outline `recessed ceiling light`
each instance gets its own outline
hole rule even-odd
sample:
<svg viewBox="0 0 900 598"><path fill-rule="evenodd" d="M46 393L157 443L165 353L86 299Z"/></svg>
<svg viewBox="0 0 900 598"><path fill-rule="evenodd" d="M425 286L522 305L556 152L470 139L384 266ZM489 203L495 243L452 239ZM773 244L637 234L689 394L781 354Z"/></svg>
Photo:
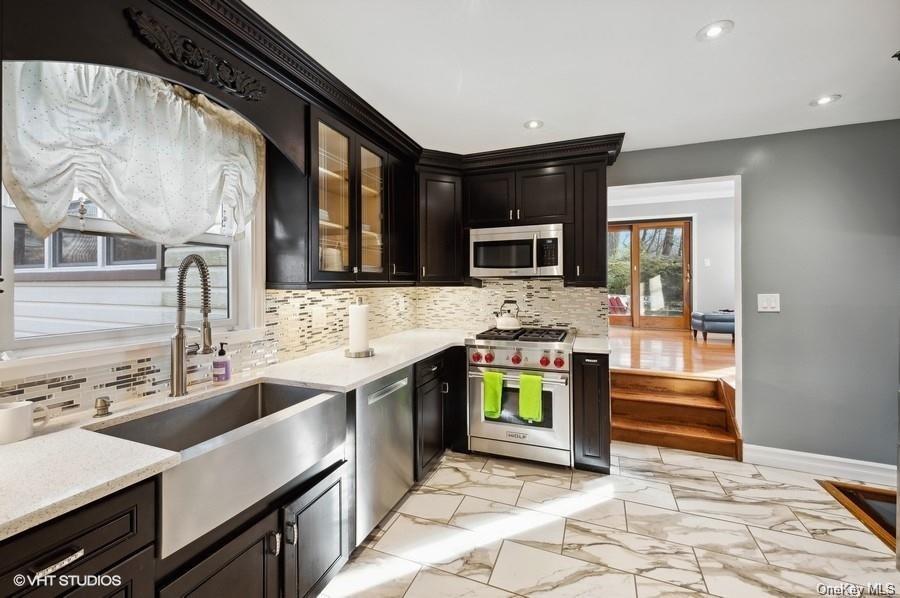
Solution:
<svg viewBox="0 0 900 598"><path fill-rule="evenodd" d="M537 129L543 127L543 121L537 120L530 120L525 122L523 126L527 129Z"/></svg>
<svg viewBox="0 0 900 598"><path fill-rule="evenodd" d="M810 106L823 106L831 104L841 99L843 97L839 94L832 94L819 97L815 99L810 102Z"/></svg>
<svg viewBox="0 0 900 598"><path fill-rule="evenodd" d="M702 41L711 41L719 38L733 30L734 26L734 22L730 20L720 20L707 25L698 31L696 35L697 40Z"/></svg>

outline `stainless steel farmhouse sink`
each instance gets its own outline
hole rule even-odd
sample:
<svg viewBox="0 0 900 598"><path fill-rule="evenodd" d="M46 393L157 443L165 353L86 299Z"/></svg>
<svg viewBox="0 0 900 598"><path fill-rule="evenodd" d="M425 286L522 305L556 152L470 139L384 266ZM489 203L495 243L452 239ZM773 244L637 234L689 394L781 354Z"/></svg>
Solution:
<svg viewBox="0 0 900 598"><path fill-rule="evenodd" d="M346 434L346 403L344 395L284 385L258 384L101 429L97 432L181 453L181 463L161 474L158 548L161 558L165 558L244 510L304 472L334 451L343 450Z"/></svg>

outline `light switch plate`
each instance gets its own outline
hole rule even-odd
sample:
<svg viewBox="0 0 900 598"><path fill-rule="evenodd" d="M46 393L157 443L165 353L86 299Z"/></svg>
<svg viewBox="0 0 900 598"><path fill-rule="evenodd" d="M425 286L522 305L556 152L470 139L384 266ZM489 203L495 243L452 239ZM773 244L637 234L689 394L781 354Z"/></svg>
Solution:
<svg viewBox="0 0 900 598"><path fill-rule="evenodd" d="M780 312L780 294L757 294L758 304L758 312L765 312L767 313Z"/></svg>
<svg viewBox="0 0 900 598"><path fill-rule="evenodd" d="M707 257L703 261L704 267L711 267L711 259Z"/></svg>

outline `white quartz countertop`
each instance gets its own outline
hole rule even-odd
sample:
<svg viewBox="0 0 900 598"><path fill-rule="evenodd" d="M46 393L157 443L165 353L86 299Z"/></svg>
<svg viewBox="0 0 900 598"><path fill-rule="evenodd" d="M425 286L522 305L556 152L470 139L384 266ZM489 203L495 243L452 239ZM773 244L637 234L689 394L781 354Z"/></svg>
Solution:
<svg viewBox="0 0 900 598"><path fill-rule="evenodd" d="M604 354L610 354L609 338L607 337L577 336L575 340L573 351L575 353Z"/></svg>
<svg viewBox="0 0 900 598"><path fill-rule="evenodd" d="M345 357L341 348L279 363L249 374L240 375L226 385L192 385L187 396L178 398L156 397L113 403L111 416L100 420L94 419L90 411L52 419L47 432L19 442L0 446L0 541L160 473L180 463L179 453L100 434L96 430L214 396L226 391L264 382L293 385L330 391L347 392L389 373L454 346L461 346L468 335L465 330L415 329L371 340L376 355L369 358L354 359Z"/></svg>

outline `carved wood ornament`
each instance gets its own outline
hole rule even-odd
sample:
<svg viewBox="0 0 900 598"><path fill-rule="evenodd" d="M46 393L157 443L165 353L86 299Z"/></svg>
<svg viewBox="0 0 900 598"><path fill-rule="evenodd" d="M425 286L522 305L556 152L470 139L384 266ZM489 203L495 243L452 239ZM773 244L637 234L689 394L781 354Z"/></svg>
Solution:
<svg viewBox="0 0 900 598"><path fill-rule="evenodd" d="M266 88L259 80L246 72L237 68L227 60L196 44L192 39L173 30L142 11L134 8L127 8L125 14L139 38L167 61L187 71L202 77L206 82L216 86L227 93L248 101L260 101L265 94Z"/></svg>

